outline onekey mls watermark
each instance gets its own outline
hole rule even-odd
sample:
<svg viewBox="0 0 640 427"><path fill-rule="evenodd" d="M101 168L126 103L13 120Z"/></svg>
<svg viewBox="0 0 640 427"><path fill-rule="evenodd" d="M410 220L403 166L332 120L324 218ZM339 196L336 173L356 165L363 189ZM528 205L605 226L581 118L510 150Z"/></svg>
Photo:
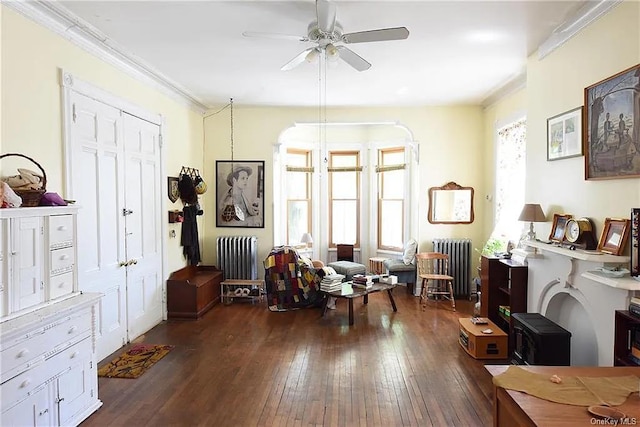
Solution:
<svg viewBox="0 0 640 427"><path fill-rule="evenodd" d="M590 423L591 425L614 426L638 425L638 419L634 417L615 418L597 418L593 417L595 418L591 418Z"/></svg>

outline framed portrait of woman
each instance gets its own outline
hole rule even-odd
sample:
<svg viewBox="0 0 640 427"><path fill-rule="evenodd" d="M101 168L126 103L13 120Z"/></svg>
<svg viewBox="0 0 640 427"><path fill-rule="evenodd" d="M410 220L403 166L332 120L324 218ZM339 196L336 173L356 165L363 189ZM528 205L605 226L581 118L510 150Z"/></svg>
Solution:
<svg viewBox="0 0 640 427"><path fill-rule="evenodd" d="M236 160L232 161L218 160L216 164L216 227L264 228L264 161L244 160Z"/></svg>

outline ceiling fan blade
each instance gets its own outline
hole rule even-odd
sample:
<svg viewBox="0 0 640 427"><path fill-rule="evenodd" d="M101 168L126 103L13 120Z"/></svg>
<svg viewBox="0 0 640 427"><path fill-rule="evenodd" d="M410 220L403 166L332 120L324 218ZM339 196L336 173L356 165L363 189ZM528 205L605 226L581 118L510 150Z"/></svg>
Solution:
<svg viewBox="0 0 640 427"><path fill-rule="evenodd" d="M390 28L373 30L344 34L341 39L346 43L356 43L380 41L397 40L407 39L409 35L409 30L405 27L398 27L394 28Z"/></svg>
<svg viewBox="0 0 640 427"><path fill-rule="evenodd" d="M304 62L308 54L312 51L316 49L315 47L311 47L311 48L306 49L299 54L287 63L281 67L282 72L283 71L287 71L292 69Z"/></svg>
<svg viewBox="0 0 640 427"><path fill-rule="evenodd" d="M363 71L368 70L372 65L364 59L348 48L344 46L338 46L337 49L338 49L340 58L354 68L359 71Z"/></svg>
<svg viewBox="0 0 640 427"><path fill-rule="evenodd" d="M246 31L241 34L245 37L256 38L283 39L286 40L293 40L300 41L304 42L309 41L309 38L305 36L300 36L285 34L274 33L264 32L258 32Z"/></svg>
<svg viewBox="0 0 640 427"><path fill-rule="evenodd" d="M334 31L336 19L336 8L334 4L326 0L316 0L316 8L317 22L318 28L322 31L326 33L331 33Z"/></svg>

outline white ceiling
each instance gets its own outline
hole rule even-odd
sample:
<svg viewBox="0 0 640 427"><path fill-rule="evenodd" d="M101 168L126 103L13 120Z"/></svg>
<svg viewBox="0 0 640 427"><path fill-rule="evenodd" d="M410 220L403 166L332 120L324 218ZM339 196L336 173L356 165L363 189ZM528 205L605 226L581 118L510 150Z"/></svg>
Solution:
<svg viewBox="0 0 640 427"><path fill-rule="evenodd" d="M562 23L585 5L586 0L534 1L395 1L335 0L338 21L347 33L379 28L405 26L411 32L407 40L352 44L350 48L372 64L369 70L360 73L341 61L329 65L326 80L326 106L407 106L481 103L506 84L523 74L528 56ZM149 68L206 106L225 105L231 97L240 105L315 106L319 101L319 66L305 62L291 71L280 71L280 67L313 43L309 42L242 37L243 31L269 32L305 36L309 23L315 19L315 1L69 1L55 2L55 8L78 22L81 27L88 24L106 44Z"/></svg>

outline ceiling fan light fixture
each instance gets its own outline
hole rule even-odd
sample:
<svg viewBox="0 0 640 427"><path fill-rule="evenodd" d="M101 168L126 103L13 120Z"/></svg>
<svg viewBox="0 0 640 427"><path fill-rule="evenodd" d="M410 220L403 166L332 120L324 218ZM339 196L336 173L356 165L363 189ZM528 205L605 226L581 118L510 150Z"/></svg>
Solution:
<svg viewBox="0 0 640 427"><path fill-rule="evenodd" d="M337 61L339 58L339 51L336 46L331 43L329 43L325 48L326 56L328 60L333 61Z"/></svg>
<svg viewBox="0 0 640 427"><path fill-rule="evenodd" d="M317 49L313 49L306 55L305 60L309 63L316 63L318 60L319 53Z"/></svg>

